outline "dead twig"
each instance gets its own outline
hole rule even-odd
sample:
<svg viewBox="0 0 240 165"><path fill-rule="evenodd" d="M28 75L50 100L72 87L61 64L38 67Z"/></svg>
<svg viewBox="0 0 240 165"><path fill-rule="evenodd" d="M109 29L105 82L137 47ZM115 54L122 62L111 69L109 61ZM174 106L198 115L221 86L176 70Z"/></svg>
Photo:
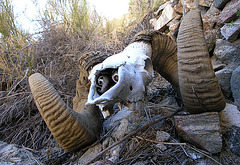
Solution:
<svg viewBox="0 0 240 165"><path fill-rule="evenodd" d="M29 153L30 152L26 150L28 149L22 145L23 148L29 158L29 159L33 159L38 165L42 165L42 163L40 162L34 157Z"/></svg>
<svg viewBox="0 0 240 165"><path fill-rule="evenodd" d="M188 145L185 143L174 143L164 142L152 140L143 138L139 136L136 136L136 138L140 138L139 139L151 142L156 143L161 143L167 145Z"/></svg>
<svg viewBox="0 0 240 165"><path fill-rule="evenodd" d="M150 126L155 124L161 121L172 117L180 111L182 110L182 106L181 108L177 109L175 112L170 115L166 116L151 122L147 124L146 124L140 128L132 132L125 136L120 140L114 143L110 146L105 149L98 154L91 160L86 164L89 164L95 161L101 156L111 149L112 148L116 146L117 145L118 145L126 140L139 132L140 132L146 129Z"/></svg>
<svg viewBox="0 0 240 165"><path fill-rule="evenodd" d="M8 97L12 91L26 78L27 74L29 69L27 69L23 78L11 89L7 95Z"/></svg>
<svg viewBox="0 0 240 165"><path fill-rule="evenodd" d="M19 95L26 94L30 94L32 92L18 92L20 93L13 94L9 96L3 97L0 98L0 100L5 99Z"/></svg>
<svg viewBox="0 0 240 165"><path fill-rule="evenodd" d="M195 151L198 152L203 155L207 157L216 163L220 165L222 165L222 164L210 156L206 154L203 152L199 151L199 150L192 147L188 145L186 145L186 146Z"/></svg>

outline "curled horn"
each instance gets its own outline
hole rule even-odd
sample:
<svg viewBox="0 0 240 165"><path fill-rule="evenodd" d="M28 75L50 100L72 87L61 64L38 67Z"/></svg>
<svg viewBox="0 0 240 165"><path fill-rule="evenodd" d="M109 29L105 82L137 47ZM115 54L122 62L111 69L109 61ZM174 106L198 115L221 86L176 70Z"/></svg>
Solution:
<svg viewBox="0 0 240 165"><path fill-rule="evenodd" d="M152 55L151 57L154 70L161 74L164 78L170 82L176 91L182 98L183 103L186 110L191 113L200 113L213 111L218 112L225 108L226 102L219 85L212 66L209 55L204 36L202 28L202 23L200 13L198 10L193 10L185 15L181 24L177 41L177 44L168 36L157 31L151 30L141 32L136 35L132 41L133 42L143 42L152 46Z"/></svg>
<svg viewBox="0 0 240 165"><path fill-rule="evenodd" d="M139 33L135 36L131 42L143 42L147 44L150 44L152 48L152 56L150 57L152 61L153 65L153 69L159 73L168 81L172 84L173 87L180 96L178 78L177 56L177 46L174 40L173 40L167 35L157 31L153 30L147 30Z"/></svg>
<svg viewBox="0 0 240 165"><path fill-rule="evenodd" d="M78 113L73 110L68 106L66 105L57 92L47 79L40 74L36 73L29 77L29 82L30 86L35 102L40 113L57 142L61 145L63 149L69 152L73 152L78 150L92 143L96 140L99 135L101 128L101 121L100 123L101 115L99 109L94 105L90 105L85 107L85 109L82 113Z"/></svg>
<svg viewBox="0 0 240 165"><path fill-rule="evenodd" d="M73 101L74 105L73 106L74 110L65 104L58 93L46 78L41 75L42 74L36 73L29 77L29 82L30 88L34 98L36 104L40 113L54 137L61 146L65 150L69 152L73 152L85 147L96 141L101 131L102 121L103 118L100 109L95 105L85 105L87 97L89 90L88 71L97 63L99 63L109 56L109 54L102 54L99 52L90 52L81 56L79 60L80 66L80 78L77 82L76 89L76 95Z"/></svg>
<svg viewBox="0 0 240 165"><path fill-rule="evenodd" d="M179 32L177 40L178 54L178 65L179 85L181 94L185 109L191 113L197 113L208 112L212 111L219 112L225 108L226 102L219 85L212 66L209 55L202 27L202 22L200 12L199 10L192 10L185 15L183 20L180 26Z"/></svg>

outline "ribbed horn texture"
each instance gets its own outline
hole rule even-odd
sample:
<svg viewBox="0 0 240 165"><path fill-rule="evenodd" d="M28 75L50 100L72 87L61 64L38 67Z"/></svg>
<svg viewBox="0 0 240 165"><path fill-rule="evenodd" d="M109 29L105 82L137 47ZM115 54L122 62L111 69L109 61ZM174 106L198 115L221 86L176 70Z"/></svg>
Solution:
<svg viewBox="0 0 240 165"><path fill-rule="evenodd" d="M101 129L101 113L98 108L94 105L87 106L85 110L81 114L74 111L66 105L57 92L47 79L40 74L36 73L29 77L29 82L30 86L34 99L39 111L47 125L54 137L61 146L65 150L69 152L73 152L78 150L96 141L98 136Z"/></svg>
<svg viewBox="0 0 240 165"><path fill-rule="evenodd" d="M225 108L226 102L219 85L211 64L210 59L203 32L202 25L201 15L199 10L193 10L188 12L181 23L177 40L178 56L178 68L179 82L180 90L185 109L191 113L197 113L208 112L212 111L219 112Z"/></svg>
<svg viewBox="0 0 240 165"><path fill-rule="evenodd" d="M172 84L173 88L180 94L179 91L178 80L178 76L177 55L177 46L174 40L173 40L167 35L157 31L153 30L146 30L148 31L143 31L139 33L135 36L131 42L144 42L151 45L152 47L152 56L151 58L153 65L154 70L156 71L163 77Z"/></svg>

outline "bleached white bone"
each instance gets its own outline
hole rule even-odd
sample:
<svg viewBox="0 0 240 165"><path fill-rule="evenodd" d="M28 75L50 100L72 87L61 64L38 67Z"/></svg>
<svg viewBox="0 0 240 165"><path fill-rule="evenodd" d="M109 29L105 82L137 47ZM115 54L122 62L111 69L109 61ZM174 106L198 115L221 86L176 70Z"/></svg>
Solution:
<svg viewBox="0 0 240 165"><path fill-rule="evenodd" d="M152 81L153 75L153 70L152 63L150 58L152 54L152 50L151 46L145 43L141 42L134 42L126 47L123 51L118 54L111 56L106 59L101 63L93 67L90 73L89 78L91 82L90 92L89 92L87 104L96 104L101 107L105 107L107 105L112 105L119 102L128 104L134 103L134 105L139 102L145 102L146 90L146 86ZM99 87L99 82L102 83ZM98 88L100 87L100 93Z"/></svg>

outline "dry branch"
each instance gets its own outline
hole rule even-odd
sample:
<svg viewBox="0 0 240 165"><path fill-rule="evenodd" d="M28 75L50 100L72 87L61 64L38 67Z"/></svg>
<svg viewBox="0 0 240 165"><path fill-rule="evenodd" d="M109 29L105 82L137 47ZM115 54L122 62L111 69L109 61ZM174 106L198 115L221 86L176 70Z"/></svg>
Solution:
<svg viewBox="0 0 240 165"><path fill-rule="evenodd" d="M157 123L163 120L165 120L172 117L176 114L182 110L182 106L181 108L177 109L175 112L170 115L160 118L147 124L146 124L140 128L132 132L125 136L120 140L114 143L110 146L105 149L95 156L92 160L87 163L88 164L89 164L95 161L101 156L111 149L111 148L115 147L115 146L120 144L126 140L139 132L143 131L148 128L148 127Z"/></svg>

